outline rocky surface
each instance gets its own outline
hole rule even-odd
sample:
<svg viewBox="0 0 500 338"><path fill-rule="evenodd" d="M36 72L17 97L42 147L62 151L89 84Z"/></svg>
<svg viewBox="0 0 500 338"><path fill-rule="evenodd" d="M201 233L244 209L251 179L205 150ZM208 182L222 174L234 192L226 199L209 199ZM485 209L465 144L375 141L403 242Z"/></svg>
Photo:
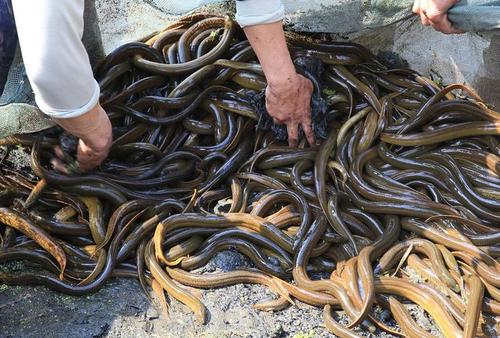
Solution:
<svg viewBox="0 0 500 338"><path fill-rule="evenodd" d="M255 311L252 305L261 301L269 301L275 296L264 287L252 285L237 285L220 289L202 291L202 299L209 311L209 320L207 325L200 325L189 309L175 300L171 301L168 315L163 312L157 303L152 304L141 289L137 281L120 279L109 282L105 287L95 294L81 297L73 297L54 292L42 287L0 286L0 337L73 337L77 338L98 337L237 337L291 337L298 338L333 337L323 325L322 310L299 302L286 310L275 313ZM227 271L246 264L243 257L235 252L228 251L219 254L202 270L206 272L213 271ZM384 333L376 332L372 334L365 331L358 331L367 337L391 337ZM345 316L340 312L337 318L342 322L347 323ZM15 270L23 268L20 264L16 264L8 269Z"/></svg>

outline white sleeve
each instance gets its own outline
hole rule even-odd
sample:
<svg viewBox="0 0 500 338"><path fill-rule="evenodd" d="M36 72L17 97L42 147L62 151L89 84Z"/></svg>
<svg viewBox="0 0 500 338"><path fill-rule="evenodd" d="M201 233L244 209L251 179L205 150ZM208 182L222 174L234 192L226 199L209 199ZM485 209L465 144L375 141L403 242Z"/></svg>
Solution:
<svg viewBox="0 0 500 338"><path fill-rule="evenodd" d="M84 17L84 0L12 0L15 19L22 54L28 77L34 91L37 105L46 114L52 117L61 118L77 117L87 112L98 103L100 92L99 86L93 75L88 55L81 40L83 33Z"/></svg>
<svg viewBox="0 0 500 338"><path fill-rule="evenodd" d="M236 0L236 9L237 7L236 19L241 27L277 22L282 20L284 16L284 6L280 0Z"/></svg>

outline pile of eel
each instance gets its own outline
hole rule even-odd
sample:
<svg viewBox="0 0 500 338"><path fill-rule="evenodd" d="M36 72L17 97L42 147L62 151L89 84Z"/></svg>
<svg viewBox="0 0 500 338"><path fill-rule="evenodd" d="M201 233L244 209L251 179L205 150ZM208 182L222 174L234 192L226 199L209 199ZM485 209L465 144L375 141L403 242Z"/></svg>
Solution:
<svg viewBox="0 0 500 338"><path fill-rule="evenodd" d="M313 148L301 143L297 149L288 148L280 129L270 125L262 101L267 82L256 57L242 31L230 18L198 14L182 18L162 31L116 49L94 68L101 87L101 103L112 121L114 140L109 157L96 171L80 172L74 165L75 140L57 128L31 135L17 135L0 140L4 153L0 165L0 283L11 285L42 285L70 295L85 295L99 290L111 277L137 278L146 291L151 287L164 305L168 296L187 305L202 324L207 320L207 309L195 289L217 288L239 283L263 284L277 294L275 300L254 305L258 310L277 311L300 301L323 309L325 326L339 337L357 337L365 333L385 331L396 336L432 337L431 333L417 324L406 304L418 304L430 317L444 337L488 337L499 333L500 311L500 116L471 89L459 83L444 87L408 68L391 69L365 48L354 43L328 41L289 32L285 33L297 71L310 79L314 85L313 106L314 129L321 143ZM199 273L200 268L223 250L235 250L248 258L248 266L231 272ZM8 153L20 147L31 155L31 170L18 171ZM349 319L347 326L340 323L336 310L343 310ZM8 269L12 261L23 261L23 269Z"/></svg>

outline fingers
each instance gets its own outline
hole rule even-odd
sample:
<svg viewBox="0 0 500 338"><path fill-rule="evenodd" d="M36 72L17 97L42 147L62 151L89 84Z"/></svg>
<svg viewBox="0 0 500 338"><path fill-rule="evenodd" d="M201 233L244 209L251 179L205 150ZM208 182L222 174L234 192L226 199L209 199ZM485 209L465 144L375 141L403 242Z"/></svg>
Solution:
<svg viewBox="0 0 500 338"><path fill-rule="evenodd" d="M93 131L81 137L80 138L77 151L77 159L80 169L86 171L91 170L100 165L103 160L107 157L112 144L112 127L109 119L103 109L104 115L101 122L97 124L97 128Z"/></svg>
<svg viewBox="0 0 500 338"><path fill-rule="evenodd" d="M53 147L54 153L58 159L63 160L65 159L65 155L63 150L62 149L60 145L56 145Z"/></svg>
<svg viewBox="0 0 500 338"><path fill-rule="evenodd" d="M315 146L315 139L312 127L311 116L311 99L314 88L312 82L308 79L299 74L302 82L302 101L298 113L300 114L298 117L299 124L301 125L304 132L306 138L310 146Z"/></svg>
<svg viewBox="0 0 500 338"><path fill-rule="evenodd" d="M442 15L438 17L433 17L429 18L426 14L425 19L425 24L424 21L422 23L427 26L431 26L436 30L445 34L459 34L464 33L464 31L454 28L452 24L448 19L447 15Z"/></svg>
<svg viewBox="0 0 500 338"><path fill-rule="evenodd" d="M427 26L432 26L436 30L446 34L453 34L464 33L464 31L459 30L453 27L452 23L448 19L447 13L450 8L458 2L458 0L443 0L439 1L435 0L415 0L412 10L415 14L419 15L421 20L422 25Z"/></svg>
<svg viewBox="0 0 500 338"><path fill-rule="evenodd" d="M312 82L308 79L298 74L294 78L290 80L289 86L285 89L277 87L269 86L266 89L266 108L270 116L272 117L275 124L285 124L287 128L289 147L297 147L299 138L299 126L302 126L309 144L314 146L315 140L311 125L311 97L314 88Z"/></svg>
<svg viewBox="0 0 500 338"><path fill-rule="evenodd" d="M289 147L293 148L297 147L298 143L298 124L294 121L290 121L287 125L288 139Z"/></svg>
<svg viewBox="0 0 500 338"><path fill-rule="evenodd" d="M432 24L430 20L428 19L427 14L425 10L421 10L420 13L420 17L422 25L427 26L432 26Z"/></svg>
<svg viewBox="0 0 500 338"><path fill-rule="evenodd" d="M101 149L97 149L90 147L81 140L80 139L77 151L77 160L80 168L84 171L88 171L94 169L101 164L108 154L109 150L109 146L104 147Z"/></svg>
<svg viewBox="0 0 500 338"><path fill-rule="evenodd" d="M451 23L448 20L446 15L443 16L443 17L436 21L435 22L431 22L432 27L436 30L446 34L450 34L454 32L454 30Z"/></svg>
<svg viewBox="0 0 500 338"><path fill-rule="evenodd" d="M277 125L279 125L286 124L288 120L286 119L275 117L273 117L273 123Z"/></svg>
<svg viewBox="0 0 500 338"><path fill-rule="evenodd" d="M441 15L432 16L426 15L427 19L432 27L436 30L441 32L445 34L458 34L465 33L465 31L459 30L453 27L452 23L448 20L448 17L446 13Z"/></svg>
<svg viewBox="0 0 500 338"><path fill-rule="evenodd" d="M311 147L316 145L315 135L314 134L312 126L311 115L311 106L309 105L306 107L308 108L302 119L301 125L308 143Z"/></svg>
<svg viewBox="0 0 500 338"><path fill-rule="evenodd" d="M302 123L302 127L307 140L309 145L312 147L316 145L315 135L314 134L310 120L306 121L307 122Z"/></svg>
<svg viewBox="0 0 500 338"><path fill-rule="evenodd" d="M413 5L412 12L415 14L420 15L420 0L415 0Z"/></svg>
<svg viewBox="0 0 500 338"><path fill-rule="evenodd" d="M52 158L50 161L51 164L54 170L58 172L66 175L70 175L71 173L67 166L58 158Z"/></svg>

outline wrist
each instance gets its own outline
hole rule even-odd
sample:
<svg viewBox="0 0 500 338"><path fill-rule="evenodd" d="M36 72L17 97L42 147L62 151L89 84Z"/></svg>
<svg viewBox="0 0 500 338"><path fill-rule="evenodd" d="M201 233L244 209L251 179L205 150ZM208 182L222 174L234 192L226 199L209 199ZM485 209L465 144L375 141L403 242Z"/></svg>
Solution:
<svg viewBox="0 0 500 338"><path fill-rule="evenodd" d="M297 86L299 80L298 75L293 68L293 71L289 71L284 73L282 72L278 74L274 77L268 80L268 85L273 91L284 92L289 91Z"/></svg>
<svg viewBox="0 0 500 338"><path fill-rule="evenodd" d="M101 124L105 124L109 123L109 119L106 113L99 103L91 109L85 113L79 116L70 118L54 118L53 120L69 133L74 135L80 138L84 138L86 135L91 134L100 128Z"/></svg>
<svg viewBox="0 0 500 338"><path fill-rule="evenodd" d="M112 138L111 123L106 113L100 104L96 104L91 110L80 116L72 118L62 119L54 119L59 125L69 133L81 139L84 143L93 148L101 148L108 144Z"/></svg>

